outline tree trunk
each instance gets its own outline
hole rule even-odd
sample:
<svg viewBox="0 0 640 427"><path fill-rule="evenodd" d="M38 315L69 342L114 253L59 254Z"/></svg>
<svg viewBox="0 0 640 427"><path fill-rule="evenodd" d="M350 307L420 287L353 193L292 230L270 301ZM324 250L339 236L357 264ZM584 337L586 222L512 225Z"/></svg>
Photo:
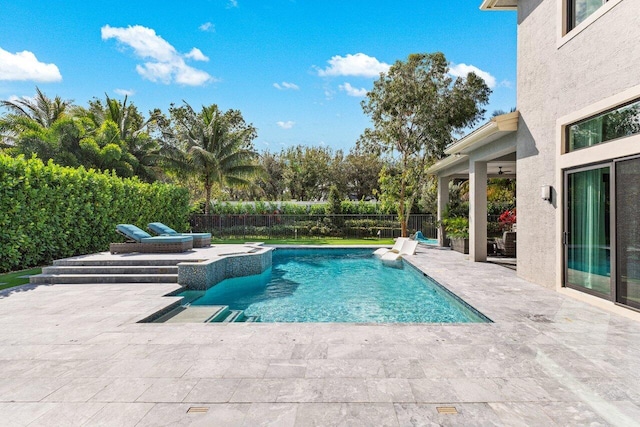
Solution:
<svg viewBox="0 0 640 427"><path fill-rule="evenodd" d="M206 197L205 202L205 215L208 215L210 211L211 190L212 186L213 185L206 183L205 186Z"/></svg>
<svg viewBox="0 0 640 427"><path fill-rule="evenodd" d="M407 226L405 218L405 198L406 178L407 160L406 155L403 155L403 170L401 176L401 182L400 197L398 209L398 213L399 219L401 223L401 237L408 237L407 230Z"/></svg>

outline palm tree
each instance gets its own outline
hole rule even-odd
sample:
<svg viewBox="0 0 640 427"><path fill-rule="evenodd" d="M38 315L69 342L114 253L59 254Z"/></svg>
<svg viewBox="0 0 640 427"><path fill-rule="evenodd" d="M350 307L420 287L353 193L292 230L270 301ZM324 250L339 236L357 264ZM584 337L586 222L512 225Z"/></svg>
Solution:
<svg viewBox="0 0 640 427"><path fill-rule="evenodd" d="M161 114L159 110L151 112L150 117L145 120L133 103L127 104L128 97L126 95L123 102L111 98L105 94L106 100L104 105L101 100L95 99L89 102L89 108L77 107L73 110L73 115L78 118L89 121L94 133L98 133L103 125L107 122L112 122L117 128L119 141L110 141L117 142L125 151L125 161L130 164L131 173L148 182L152 182L156 180L158 174L157 165L159 157L159 149L157 141L149 135L149 127Z"/></svg>
<svg viewBox="0 0 640 427"><path fill-rule="evenodd" d="M11 115L18 117L28 118L34 121L44 128L49 128L57 120L63 116L72 103L70 100L63 100L57 95L53 100L49 98L36 86L36 96L32 99L28 98L24 98L12 101L8 100L4 100L0 101L0 105L8 109Z"/></svg>
<svg viewBox="0 0 640 427"><path fill-rule="evenodd" d="M222 113L215 104L202 108L202 112L196 113L186 101L183 106L169 109L175 125L167 135L174 144L169 150L166 157L173 166L181 172L197 176L203 185L206 195L205 214L209 214L209 203L213 186L236 188L246 188L252 184L252 179L263 172L257 162L258 154L253 150L252 141L256 135L256 129L251 125L245 123L238 111L232 110Z"/></svg>
<svg viewBox="0 0 640 427"><path fill-rule="evenodd" d="M4 140L3 145L8 146L13 145L16 137L25 131L37 131L50 128L57 120L61 119L72 104L72 100L63 100L57 95L53 100L49 98L36 86L36 96L33 98L25 98L14 100L1 100L0 105L10 111L8 114L0 119L0 134Z"/></svg>

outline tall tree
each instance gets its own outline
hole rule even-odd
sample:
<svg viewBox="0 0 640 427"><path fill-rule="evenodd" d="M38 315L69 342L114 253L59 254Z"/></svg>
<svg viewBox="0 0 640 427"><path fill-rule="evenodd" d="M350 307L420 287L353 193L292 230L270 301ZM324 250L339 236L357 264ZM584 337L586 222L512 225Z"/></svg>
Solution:
<svg viewBox="0 0 640 427"><path fill-rule="evenodd" d="M290 193L292 198L303 201L312 200L324 200L328 195L330 186L332 182L331 169L331 165L333 157L333 153L331 149L327 147L299 146L290 147L285 151L281 153L283 159L286 166L283 174L286 186Z"/></svg>
<svg viewBox="0 0 640 427"><path fill-rule="evenodd" d="M285 189L284 176L285 165L281 156L276 153L275 154L265 150L260 157L261 163L265 171L264 176L258 179L257 183L267 200L281 200Z"/></svg>
<svg viewBox="0 0 640 427"><path fill-rule="evenodd" d="M379 190L379 185L378 180L385 161L376 153L365 152L361 152L356 149L352 149L346 158L344 167L348 190L349 194L359 200L376 195Z"/></svg>
<svg viewBox="0 0 640 427"><path fill-rule="evenodd" d="M256 136L256 130L251 124L247 124L238 110L229 110L223 114L215 104L205 107L198 113L186 101L183 106L170 108L170 113L174 123L174 127L164 127L166 161L181 173L197 176L203 185L206 195L205 214L208 214L213 185L243 188L252 184L252 179L263 172L257 161L258 155L253 149L253 141Z"/></svg>
<svg viewBox="0 0 640 427"><path fill-rule="evenodd" d="M440 52L431 54L411 54L406 62L398 61L378 79L362 104L363 111L372 119L373 127L365 131L358 142L360 147L370 151L396 155L400 170L398 204L397 211L402 227L402 235L407 237L407 223L410 210L425 175L425 167L443 155L445 147L453 141L453 134L473 125L482 118L485 111L481 107L487 103L490 90L482 79L473 73L469 73L466 77L453 79L448 73L449 65L444 55Z"/></svg>

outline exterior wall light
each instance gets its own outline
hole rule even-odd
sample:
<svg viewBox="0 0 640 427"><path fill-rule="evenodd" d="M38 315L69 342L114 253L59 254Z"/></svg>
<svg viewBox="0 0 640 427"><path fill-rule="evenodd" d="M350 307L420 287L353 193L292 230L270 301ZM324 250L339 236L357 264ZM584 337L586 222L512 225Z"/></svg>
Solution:
<svg viewBox="0 0 640 427"><path fill-rule="evenodd" d="M545 185L541 187L541 198L546 201L550 203L552 202L552 187L548 185Z"/></svg>

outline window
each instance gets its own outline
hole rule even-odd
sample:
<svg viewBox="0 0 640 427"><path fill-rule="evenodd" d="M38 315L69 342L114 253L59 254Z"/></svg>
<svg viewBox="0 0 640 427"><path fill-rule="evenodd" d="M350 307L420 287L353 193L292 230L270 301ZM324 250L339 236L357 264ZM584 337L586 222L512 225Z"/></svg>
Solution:
<svg viewBox="0 0 640 427"><path fill-rule="evenodd" d="M577 26L602 6L609 0L567 0L568 10L567 18L568 16L568 31L570 31Z"/></svg>
<svg viewBox="0 0 640 427"><path fill-rule="evenodd" d="M568 152L573 151L631 135L640 134L640 100L636 100L630 103L598 115L567 126L567 130Z"/></svg>

